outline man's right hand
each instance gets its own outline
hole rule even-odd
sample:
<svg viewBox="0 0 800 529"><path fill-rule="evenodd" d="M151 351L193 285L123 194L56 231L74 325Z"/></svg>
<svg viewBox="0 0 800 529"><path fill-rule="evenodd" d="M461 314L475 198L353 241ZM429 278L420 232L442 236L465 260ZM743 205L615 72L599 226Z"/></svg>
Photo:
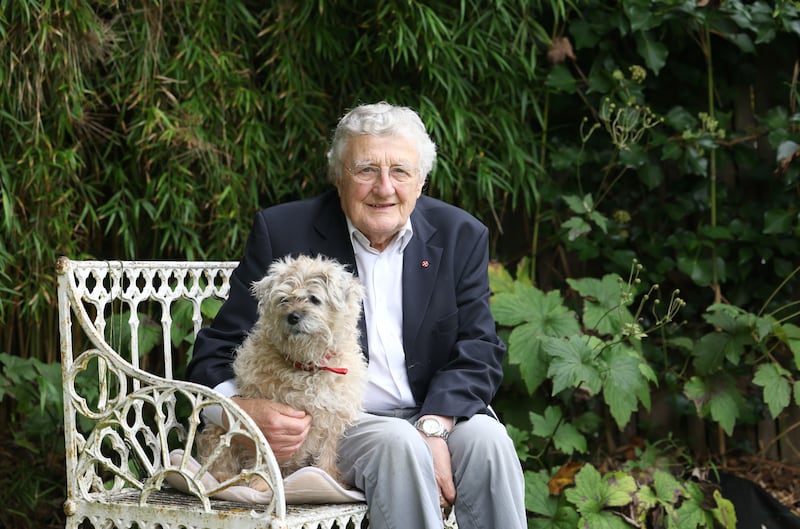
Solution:
<svg viewBox="0 0 800 529"><path fill-rule="evenodd" d="M238 404L254 421L263 433L277 460L281 462L287 459L301 446L309 432L311 423L311 416L302 410L297 410L287 405L266 399L254 399L235 396L231 399ZM227 422L227 418L223 413L223 422Z"/></svg>

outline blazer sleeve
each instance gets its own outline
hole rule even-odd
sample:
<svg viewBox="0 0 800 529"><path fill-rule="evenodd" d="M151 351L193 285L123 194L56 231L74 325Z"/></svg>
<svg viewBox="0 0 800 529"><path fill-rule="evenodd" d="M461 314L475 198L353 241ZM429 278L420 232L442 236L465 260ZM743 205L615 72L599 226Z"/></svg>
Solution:
<svg viewBox="0 0 800 529"><path fill-rule="evenodd" d="M186 378L191 381L213 387L220 383L234 378L232 363L236 348L242 343L246 335L253 326L257 318L257 301L251 293L251 283L262 278L273 260L272 246L264 215L257 214L246 245L244 255L231 277L229 297L223 304L210 326L202 328L196 338L193 355L187 367Z"/></svg>

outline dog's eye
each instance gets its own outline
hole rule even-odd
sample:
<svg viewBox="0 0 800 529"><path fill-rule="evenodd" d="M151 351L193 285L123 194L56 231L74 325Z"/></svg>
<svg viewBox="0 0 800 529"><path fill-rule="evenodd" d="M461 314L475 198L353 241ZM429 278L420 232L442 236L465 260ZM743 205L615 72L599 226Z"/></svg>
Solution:
<svg viewBox="0 0 800 529"><path fill-rule="evenodd" d="M320 305L321 304L321 300L317 297L313 295L311 295L309 296L309 300L312 304L316 305Z"/></svg>
<svg viewBox="0 0 800 529"><path fill-rule="evenodd" d="M288 301L289 301L287 297L281 297L278 303L282 305L288 303Z"/></svg>

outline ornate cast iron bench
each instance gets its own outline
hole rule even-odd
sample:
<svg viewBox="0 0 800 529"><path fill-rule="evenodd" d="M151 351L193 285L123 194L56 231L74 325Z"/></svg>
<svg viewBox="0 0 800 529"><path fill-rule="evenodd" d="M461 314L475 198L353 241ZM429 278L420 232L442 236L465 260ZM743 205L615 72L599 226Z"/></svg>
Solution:
<svg viewBox="0 0 800 529"><path fill-rule="evenodd" d="M365 503L288 505L278 465L262 433L236 404L206 387L180 380L195 335L204 323L204 310L226 298L235 262L175 262L75 261L63 257L57 262L66 446L67 496L65 507L68 528L77 528L87 520L92 526L147 529L232 528L309 529L360 528L367 515ZM204 468L196 472L187 466L186 458L170 459L170 452L178 448L191 455L203 407L219 404L231 420L230 434L250 438L256 447L256 464L237 478L209 490L202 480ZM252 476L260 476L272 490L271 500L264 504L244 503L209 498L228 487L239 485ZM192 493L187 494L169 487L168 477L182 477Z"/></svg>

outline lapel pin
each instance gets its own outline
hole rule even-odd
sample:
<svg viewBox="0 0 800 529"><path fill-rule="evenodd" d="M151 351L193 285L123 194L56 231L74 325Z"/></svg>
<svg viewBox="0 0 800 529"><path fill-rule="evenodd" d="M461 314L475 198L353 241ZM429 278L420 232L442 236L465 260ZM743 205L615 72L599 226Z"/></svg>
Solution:
<svg viewBox="0 0 800 529"><path fill-rule="evenodd" d="M430 264L428 260L424 260L421 262L421 266L424 268L425 268L429 267L429 263Z"/></svg>

